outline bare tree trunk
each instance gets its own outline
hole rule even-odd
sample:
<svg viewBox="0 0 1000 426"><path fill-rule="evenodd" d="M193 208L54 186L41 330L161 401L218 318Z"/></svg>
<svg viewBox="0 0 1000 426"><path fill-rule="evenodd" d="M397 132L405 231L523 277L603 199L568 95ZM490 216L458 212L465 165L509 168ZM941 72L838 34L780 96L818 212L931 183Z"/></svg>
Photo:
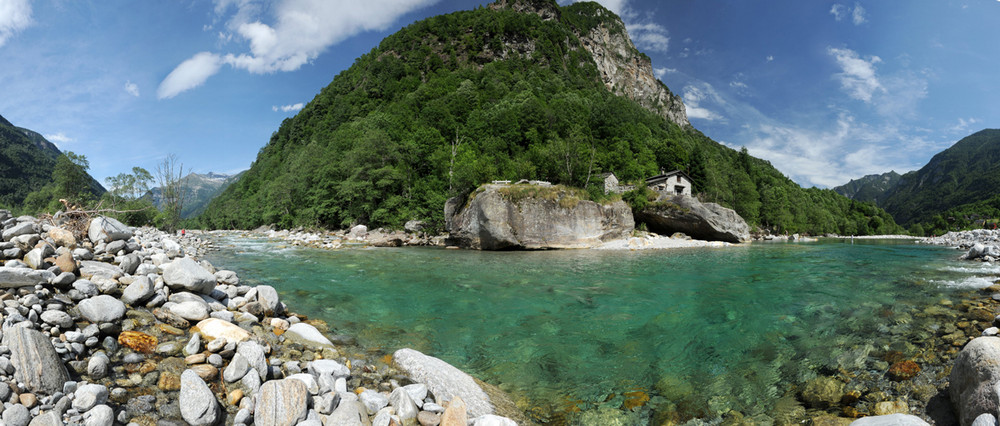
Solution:
<svg viewBox="0 0 1000 426"><path fill-rule="evenodd" d="M455 138L451 145L451 158L449 172L449 192L453 192L453 173L455 161L457 155L457 151L460 146L463 142L456 132Z"/></svg>
<svg viewBox="0 0 1000 426"><path fill-rule="evenodd" d="M157 167L156 172L163 202L163 209L167 216L165 226L169 231L173 231L176 227L180 219L180 215L186 194L186 190L181 181L184 171L183 164L179 164L175 155L171 154L162 161Z"/></svg>

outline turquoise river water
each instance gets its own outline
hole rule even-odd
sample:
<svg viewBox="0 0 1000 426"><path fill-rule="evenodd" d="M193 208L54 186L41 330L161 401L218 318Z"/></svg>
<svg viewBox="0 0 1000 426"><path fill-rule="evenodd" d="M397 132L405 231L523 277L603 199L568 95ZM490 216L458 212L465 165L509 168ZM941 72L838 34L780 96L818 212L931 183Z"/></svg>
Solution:
<svg viewBox="0 0 1000 426"><path fill-rule="evenodd" d="M957 250L887 241L846 242L835 240L798 244L754 244L726 248L653 251L601 251L483 252L419 248L323 250L285 247L283 242L232 236L215 237L220 250L207 257L218 267L238 271L244 283L273 285L294 311L325 320L335 333L355 336L360 346L387 353L408 346L438 357L508 391L528 413L589 411L604 407L631 408L638 413L650 406L682 408L685 400L699 407L695 415L713 417L735 410L749 415L768 412L790 387L850 363L851 354L871 343L873 337L897 332L898 327L936 327L899 318L971 288L988 286L1000 272L987 265L957 261Z"/></svg>

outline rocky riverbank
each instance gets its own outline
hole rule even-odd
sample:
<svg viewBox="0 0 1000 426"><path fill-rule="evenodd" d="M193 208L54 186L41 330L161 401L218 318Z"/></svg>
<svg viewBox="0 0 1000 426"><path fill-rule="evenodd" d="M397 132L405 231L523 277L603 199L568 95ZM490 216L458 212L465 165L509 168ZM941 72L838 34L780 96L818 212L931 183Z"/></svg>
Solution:
<svg viewBox="0 0 1000 426"><path fill-rule="evenodd" d="M1000 230L990 230L981 229L977 230L950 232L941 236L924 239L924 243L955 247L956 249L968 251L963 256L964 259L971 260L977 260L985 262L992 262L1000 260Z"/></svg>
<svg viewBox="0 0 1000 426"><path fill-rule="evenodd" d="M0 269L0 299L4 304L0 353L0 398L4 403L0 419L9 426L76 424L97 425L125 424L344 425L508 425L521 418L501 393L440 360L406 348L389 356L373 357L357 353L346 336L331 336L325 324L294 313L281 302L274 288L264 285L252 287L241 284L237 274L197 260L197 255L211 246L194 234L181 240L149 228L131 229L111 219L13 217L1 210L3 265Z"/></svg>

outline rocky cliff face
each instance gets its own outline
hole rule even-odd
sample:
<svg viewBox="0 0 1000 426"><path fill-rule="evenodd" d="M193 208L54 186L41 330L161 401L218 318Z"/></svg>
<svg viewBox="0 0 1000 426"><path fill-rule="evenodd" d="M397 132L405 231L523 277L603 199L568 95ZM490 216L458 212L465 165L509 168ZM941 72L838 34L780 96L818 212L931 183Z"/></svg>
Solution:
<svg viewBox="0 0 1000 426"><path fill-rule="evenodd" d="M617 95L626 97L635 101L647 109L682 127L690 125L683 102L680 96L674 94L654 76L650 58L640 53L631 40L622 21L610 11L599 9L597 13L610 15L603 23L582 34L578 34L585 48L593 57L603 81L608 89Z"/></svg>
<svg viewBox="0 0 1000 426"><path fill-rule="evenodd" d="M599 23L591 28L577 28L577 34L583 45L593 58L603 82L612 93L629 98L654 113L682 127L690 126L681 96L672 93L654 74L650 58L640 53L631 40L621 19L612 12L602 7L596 7L592 12ZM555 3L542 0L499 0L489 7L494 8L508 8L521 13L533 13L539 15L544 20L559 19L561 13Z"/></svg>
<svg viewBox="0 0 1000 426"><path fill-rule="evenodd" d="M749 227L743 218L738 215L734 210L726 208L714 203L701 203L695 198L688 196L680 195L671 197L662 197L639 213L637 219L648 226L649 230L664 235L669 235L680 232L697 239L738 243L750 240Z"/></svg>
<svg viewBox="0 0 1000 426"><path fill-rule="evenodd" d="M605 242L628 237L634 228L634 220L630 209L622 200L606 205L580 199L571 190L558 186L512 185L485 185L471 195L472 199L467 202L457 199L448 200L445 210L446 225L450 234L449 244L467 248L487 250L573 248L589 248L598 246Z"/></svg>

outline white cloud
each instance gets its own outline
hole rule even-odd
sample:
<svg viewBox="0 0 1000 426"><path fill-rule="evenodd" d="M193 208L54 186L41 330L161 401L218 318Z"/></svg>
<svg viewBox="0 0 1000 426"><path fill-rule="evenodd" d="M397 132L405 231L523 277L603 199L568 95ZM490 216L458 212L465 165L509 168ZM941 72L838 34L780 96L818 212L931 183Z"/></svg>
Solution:
<svg viewBox="0 0 1000 426"><path fill-rule="evenodd" d="M721 104L725 102L722 99L710 84L702 82L699 86L691 85L685 86L683 97L688 118L701 119L712 121L725 119L722 116L706 108L702 107L703 102L707 101Z"/></svg>
<svg viewBox="0 0 1000 426"><path fill-rule="evenodd" d="M853 24L857 26L863 24L867 22L865 15L866 11L859 3L855 3L855 6L852 12L852 20Z"/></svg>
<svg viewBox="0 0 1000 426"><path fill-rule="evenodd" d="M157 95L159 99L165 99L172 98L183 92L194 88L202 84L210 77L219 71L222 64L222 60L218 55L208 52L201 52L186 60L176 67L160 84L157 91Z"/></svg>
<svg viewBox="0 0 1000 426"><path fill-rule="evenodd" d="M124 87L125 91L129 94L133 96L138 97L140 96L140 94L138 86L130 81L127 81Z"/></svg>
<svg viewBox="0 0 1000 426"><path fill-rule="evenodd" d="M234 39L247 42L249 52L221 54L202 52L182 63L161 83L158 93L160 99L169 98L202 84L224 64L259 74L297 70L323 53L327 48L361 32L386 29L402 15L437 2L439 0L372 0L364 2L345 0L279 0L274 4L264 0L215 0L216 19L226 20L225 31L219 32L218 37L224 44ZM268 11L270 16L261 16Z"/></svg>
<svg viewBox="0 0 1000 426"><path fill-rule="evenodd" d="M856 26L862 25L867 22L866 11L859 3L855 3L853 8L838 3L833 5L830 10L829 13L834 16L836 21L841 21L846 18L850 17L852 23Z"/></svg>
<svg viewBox="0 0 1000 426"><path fill-rule="evenodd" d="M611 11L620 16L626 10L627 6L628 0L595 0L600 4Z"/></svg>
<svg viewBox="0 0 1000 426"><path fill-rule="evenodd" d="M829 47L827 51L836 61L841 68L842 72L835 75L839 78L842 87L851 97L865 102L870 103L874 94L886 91L876 75L875 65L882 60L877 56L871 56L866 59L861 57L852 50Z"/></svg>
<svg viewBox="0 0 1000 426"><path fill-rule="evenodd" d="M667 29L662 25L650 22L643 23L631 22L626 22L626 28L635 45L640 49L664 53L668 52L670 38L669 38ZM628 14L631 16L635 14Z"/></svg>
<svg viewBox="0 0 1000 426"><path fill-rule="evenodd" d="M841 21L848 14L847 7L841 4L834 4L830 9L829 13L833 15L836 21Z"/></svg>
<svg viewBox="0 0 1000 426"><path fill-rule="evenodd" d="M272 106L272 110L276 112L278 111L287 112L295 112L300 110L304 107L304 103L297 103L292 105L276 106Z"/></svg>
<svg viewBox="0 0 1000 426"><path fill-rule="evenodd" d="M771 62L775 59L773 55L768 55L766 58L766 62Z"/></svg>
<svg viewBox="0 0 1000 426"><path fill-rule="evenodd" d="M236 17L227 25L235 30L236 34L250 44L250 53L230 54L225 55L225 62L237 68L245 69L254 73L272 73L278 71L294 71L313 60L327 48L361 32L386 29L402 15L416 9L435 3L438 0L372 0L364 2L317 0L282 0L271 9L274 15L271 24L263 23L258 15L256 21L248 19L259 6L253 2L244 2L239 6Z"/></svg>
<svg viewBox="0 0 1000 426"><path fill-rule="evenodd" d="M49 140L50 142L59 143L67 143L75 140L65 135L63 132L58 132L60 133L43 135L45 139Z"/></svg>
<svg viewBox="0 0 1000 426"><path fill-rule="evenodd" d="M969 132L972 125L976 124L981 122L981 120L974 118L970 118L967 120L963 118L959 118L957 124L949 129L951 132L956 133L965 134Z"/></svg>
<svg viewBox="0 0 1000 426"><path fill-rule="evenodd" d="M669 68L663 67L665 68L654 68L654 74L657 78L662 79L666 74L671 73L676 73L677 69L673 68Z"/></svg>
<svg viewBox="0 0 1000 426"><path fill-rule="evenodd" d="M0 47L2 47L10 37L30 26L33 22L31 17L32 11L30 0L0 0Z"/></svg>

